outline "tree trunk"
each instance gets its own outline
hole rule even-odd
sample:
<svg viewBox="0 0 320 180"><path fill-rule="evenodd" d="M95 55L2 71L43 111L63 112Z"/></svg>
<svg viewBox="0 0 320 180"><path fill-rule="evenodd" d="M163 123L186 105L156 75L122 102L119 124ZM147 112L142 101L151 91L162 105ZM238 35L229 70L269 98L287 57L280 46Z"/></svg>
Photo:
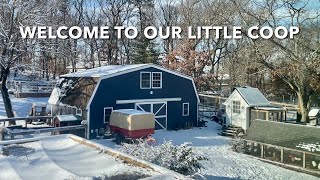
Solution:
<svg viewBox="0 0 320 180"><path fill-rule="evenodd" d="M2 76L1 83L1 92L3 100L4 105L6 112L8 118L14 117L14 112L13 114L12 106L8 92L8 90L6 86L7 77L9 73L9 68L6 68L2 67L1 70L1 78ZM9 125L14 125L16 124L15 121L11 121L10 120Z"/></svg>
<svg viewBox="0 0 320 180"><path fill-rule="evenodd" d="M298 100L299 113L301 114L301 122L307 123L308 121L308 114L310 107L310 102L311 100L307 94L303 92L297 92Z"/></svg>

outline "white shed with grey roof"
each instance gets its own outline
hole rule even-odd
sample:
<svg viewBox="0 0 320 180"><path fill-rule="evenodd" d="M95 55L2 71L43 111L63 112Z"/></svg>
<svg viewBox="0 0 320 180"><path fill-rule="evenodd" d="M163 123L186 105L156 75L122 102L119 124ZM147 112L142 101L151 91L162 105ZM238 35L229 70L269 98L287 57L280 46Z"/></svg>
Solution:
<svg viewBox="0 0 320 180"><path fill-rule="evenodd" d="M264 115L263 119L268 120L274 120L273 113L277 116L277 118L282 120L282 114L278 115L277 112L282 112L285 110L282 108L273 106L266 98L261 92L258 88L254 88L246 86L244 87L237 87L224 103L226 107L226 120L225 125L232 125L240 127L244 130L248 129L250 125L252 120L259 119L259 115L255 114L262 110L265 115Z"/></svg>

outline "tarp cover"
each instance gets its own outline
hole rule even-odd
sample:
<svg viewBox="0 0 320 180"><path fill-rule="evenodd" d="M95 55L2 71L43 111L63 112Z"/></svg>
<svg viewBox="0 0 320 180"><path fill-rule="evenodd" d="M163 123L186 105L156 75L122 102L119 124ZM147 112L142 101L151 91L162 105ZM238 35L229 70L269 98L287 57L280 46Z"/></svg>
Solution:
<svg viewBox="0 0 320 180"><path fill-rule="evenodd" d="M153 129L155 128L155 124L154 115L155 114L147 112L131 109L125 109L121 110L114 110L111 115L110 120L110 125L113 126L132 131L134 130L149 129Z"/></svg>

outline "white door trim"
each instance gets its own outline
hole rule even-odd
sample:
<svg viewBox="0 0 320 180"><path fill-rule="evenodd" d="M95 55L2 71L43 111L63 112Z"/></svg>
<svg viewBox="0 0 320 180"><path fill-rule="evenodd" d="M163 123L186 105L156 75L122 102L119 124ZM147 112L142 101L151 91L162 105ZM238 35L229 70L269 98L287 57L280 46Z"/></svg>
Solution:
<svg viewBox="0 0 320 180"><path fill-rule="evenodd" d="M155 104L159 104L163 103L163 104L155 114L154 112L155 118L155 122L161 127L165 130L167 130L167 115L168 117L167 110L167 102L145 102L141 103L135 103L135 108L136 110L138 106L141 110L148 112L139 105L150 105L150 110L153 114L153 105ZM157 116L157 115L165 105L166 109L166 115L161 115ZM156 118L165 118L165 127L160 123L158 122Z"/></svg>

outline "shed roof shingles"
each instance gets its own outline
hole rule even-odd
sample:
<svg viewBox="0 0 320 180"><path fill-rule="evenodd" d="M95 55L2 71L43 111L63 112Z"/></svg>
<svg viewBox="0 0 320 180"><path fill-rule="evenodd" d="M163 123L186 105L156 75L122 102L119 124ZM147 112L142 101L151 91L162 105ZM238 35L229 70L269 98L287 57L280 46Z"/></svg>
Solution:
<svg viewBox="0 0 320 180"><path fill-rule="evenodd" d="M272 105L270 103L261 92L258 88L246 87L239 87L235 89L240 93L240 94L242 97L247 103L249 107L260 106L268 106Z"/></svg>

